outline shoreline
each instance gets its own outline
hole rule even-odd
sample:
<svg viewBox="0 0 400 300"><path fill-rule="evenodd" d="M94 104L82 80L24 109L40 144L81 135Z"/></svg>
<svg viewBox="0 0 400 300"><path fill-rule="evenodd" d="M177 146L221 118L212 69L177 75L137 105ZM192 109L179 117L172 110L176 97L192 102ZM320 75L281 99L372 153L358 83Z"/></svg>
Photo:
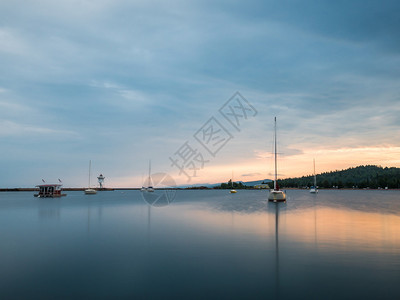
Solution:
<svg viewBox="0 0 400 300"><path fill-rule="evenodd" d="M21 192L28 191L37 191L40 189L36 188L0 188L0 192L16 192L23 191ZM83 191L87 189L87 187L83 187L85 188L64 188L61 190L66 191ZM94 188L98 191L110 191L117 190L114 188L105 188L99 189L101 188Z"/></svg>
<svg viewBox="0 0 400 300"><path fill-rule="evenodd" d="M387 189L357 188L359 189L345 188L340 189L336 188L319 188L319 190L356 190L360 191L363 190L368 191L366 190L377 191L379 190L384 191L400 191L400 188ZM0 188L0 192L34 192L39 190L36 188ZM224 189L202 188L155 188L155 190L231 190L229 189ZM97 188L93 188L97 191L116 191L121 190L119 191L126 190L141 190L141 188L105 188L101 189ZM84 191L88 188L86 187L82 188L63 188L62 191ZM246 189L239 189L240 191L247 190L253 190L268 191L269 189L248 188ZM281 190L308 190L310 189L296 188L282 188Z"/></svg>

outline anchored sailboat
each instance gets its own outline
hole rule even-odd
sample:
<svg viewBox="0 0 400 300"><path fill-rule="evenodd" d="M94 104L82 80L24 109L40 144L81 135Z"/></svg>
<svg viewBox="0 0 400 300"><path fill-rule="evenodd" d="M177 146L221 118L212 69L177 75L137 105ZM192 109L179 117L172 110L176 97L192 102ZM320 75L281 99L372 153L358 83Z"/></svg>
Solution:
<svg viewBox="0 0 400 300"><path fill-rule="evenodd" d="M97 192L96 190L91 188L90 185L91 169L91 159L89 162L89 182L88 189L87 189L83 192L86 194L96 194Z"/></svg>
<svg viewBox="0 0 400 300"><path fill-rule="evenodd" d="M147 192L154 192L154 189L152 184L151 173L151 159L149 162L149 170L148 181L148 185L146 189Z"/></svg>
<svg viewBox="0 0 400 300"><path fill-rule="evenodd" d="M144 185L145 185L143 178L143 173L142 175L142 186L140 190L141 191L146 191L146 189Z"/></svg>
<svg viewBox="0 0 400 300"><path fill-rule="evenodd" d="M269 201L277 202L282 201L286 201L286 196L284 192L280 190L277 184L277 142L276 123L276 118L275 116L274 123L274 160L275 168L274 183L274 187L270 192L268 198Z"/></svg>
<svg viewBox="0 0 400 300"><path fill-rule="evenodd" d="M315 165L315 159L313 160L314 174L314 185L310 187L310 193L318 193L318 191L316 181Z"/></svg>
<svg viewBox="0 0 400 300"><path fill-rule="evenodd" d="M237 192L233 187L233 170L232 172L231 187L230 193L237 193Z"/></svg>

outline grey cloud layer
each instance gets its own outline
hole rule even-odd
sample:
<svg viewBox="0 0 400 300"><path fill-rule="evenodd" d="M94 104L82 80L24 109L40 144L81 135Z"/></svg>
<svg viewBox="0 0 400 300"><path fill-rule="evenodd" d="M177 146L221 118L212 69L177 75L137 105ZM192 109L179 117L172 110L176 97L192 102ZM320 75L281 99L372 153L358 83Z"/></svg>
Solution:
<svg viewBox="0 0 400 300"><path fill-rule="evenodd" d="M54 136L54 132L69 133L63 146L46 148L29 138L13 144L15 137L5 134L0 135L8 149L0 160L8 167L8 155L15 146L31 150L25 157L45 161L47 151L55 151L76 161L75 170L85 160L99 156L107 167L122 166L125 158L136 157L142 160L158 155L159 137L166 143L165 157L188 138L238 89L250 100L260 112L254 125L254 131L270 131L270 118L279 115L282 132L286 135L287 147L311 147L322 143L328 147L335 147L341 142L347 146L387 144L399 144L391 136L399 132L400 122L398 115L399 93L399 3L395 1L229 1L133 1L1 1L0 7L0 102L2 123L26 138L34 132ZM256 149L263 149L267 143L251 136L238 136L246 146L250 144ZM57 166L65 164L52 155ZM16 173L9 183L15 183L18 177ZM99 154L99 147L110 155ZM20 110L27 117L22 117L15 110ZM290 152L301 153L301 148Z"/></svg>

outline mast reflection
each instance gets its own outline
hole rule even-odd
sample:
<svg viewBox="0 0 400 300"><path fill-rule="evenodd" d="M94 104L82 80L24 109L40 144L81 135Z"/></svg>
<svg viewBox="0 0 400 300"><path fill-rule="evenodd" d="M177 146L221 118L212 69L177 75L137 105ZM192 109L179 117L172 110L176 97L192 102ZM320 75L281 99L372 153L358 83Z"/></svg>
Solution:
<svg viewBox="0 0 400 300"><path fill-rule="evenodd" d="M151 228L151 205L147 204L148 209L147 220L147 236L148 244L150 244Z"/></svg>
<svg viewBox="0 0 400 300"><path fill-rule="evenodd" d="M95 215L95 213L93 218L92 207L94 211L96 208L93 208L93 206L97 206L97 217L97 221L101 223L102 219L102 214L103 204L101 203L97 203L97 205L96 205L92 203L88 203L87 210L87 233L89 234L91 231L91 225L94 219L96 219Z"/></svg>
<svg viewBox="0 0 400 300"><path fill-rule="evenodd" d="M280 299L280 266L279 245L279 219L280 209L284 206L286 206L286 202L274 202L269 204L274 206L275 216L275 279L276 285L275 290L276 299Z"/></svg>

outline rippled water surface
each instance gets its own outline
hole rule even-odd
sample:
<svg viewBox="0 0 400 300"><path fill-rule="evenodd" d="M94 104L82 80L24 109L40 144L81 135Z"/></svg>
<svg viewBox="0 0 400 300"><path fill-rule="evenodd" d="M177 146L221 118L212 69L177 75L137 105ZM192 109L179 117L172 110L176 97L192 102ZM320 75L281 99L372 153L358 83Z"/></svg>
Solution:
<svg viewBox="0 0 400 300"><path fill-rule="evenodd" d="M1 299L239 299L400 299L400 191L369 191L323 190L315 196L304 190L289 190L287 203L268 203L266 191L240 191L236 194L230 194L226 191L205 190L201 191L177 191L175 200L170 206L152 207L147 204L139 191L116 191L100 192L96 195L85 195L81 192L68 192L67 198L49 199L34 198L32 192L0 193L0 287Z"/></svg>

